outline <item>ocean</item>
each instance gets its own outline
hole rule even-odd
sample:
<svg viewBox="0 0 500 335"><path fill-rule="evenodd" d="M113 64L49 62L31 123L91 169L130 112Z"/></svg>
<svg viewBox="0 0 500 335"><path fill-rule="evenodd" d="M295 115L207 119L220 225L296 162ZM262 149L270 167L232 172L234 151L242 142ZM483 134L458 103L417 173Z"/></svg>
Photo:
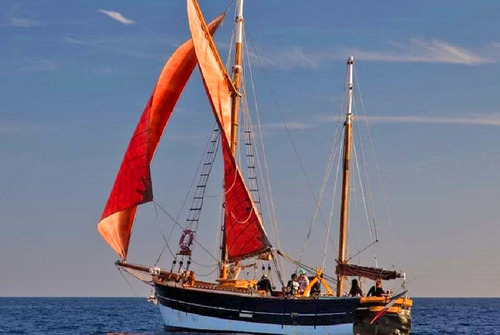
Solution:
<svg viewBox="0 0 500 335"><path fill-rule="evenodd" d="M130 335L147 335L170 334L163 330L159 308L151 303L147 303L145 298L0 298L0 334L52 334L56 335L75 334L91 334L126 333ZM500 335L500 298L414 298L412 335Z"/></svg>

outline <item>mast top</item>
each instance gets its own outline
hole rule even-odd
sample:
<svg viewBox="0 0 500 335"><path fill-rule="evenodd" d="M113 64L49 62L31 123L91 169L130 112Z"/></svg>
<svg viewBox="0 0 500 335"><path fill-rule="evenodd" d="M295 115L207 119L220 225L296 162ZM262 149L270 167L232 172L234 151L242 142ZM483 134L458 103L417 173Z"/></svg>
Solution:
<svg viewBox="0 0 500 335"><path fill-rule="evenodd" d="M347 95L348 100L347 107L346 120L346 124L350 124L352 121L352 111L353 89L354 88L353 81L353 72L354 60L354 56L349 56L347 61L348 71L348 79L347 86L348 90Z"/></svg>

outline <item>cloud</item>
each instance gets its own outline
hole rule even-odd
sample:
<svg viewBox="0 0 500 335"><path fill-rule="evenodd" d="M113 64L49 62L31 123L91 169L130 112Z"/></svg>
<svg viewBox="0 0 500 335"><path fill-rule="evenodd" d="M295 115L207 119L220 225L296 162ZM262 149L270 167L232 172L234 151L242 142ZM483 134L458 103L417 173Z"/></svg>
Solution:
<svg viewBox="0 0 500 335"><path fill-rule="evenodd" d="M491 126L500 127L500 114L488 115L480 115L476 114L463 117L423 116L410 115L406 116L370 116L366 117L366 121L373 123L415 123L436 124L459 125L470 125Z"/></svg>
<svg viewBox="0 0 500 335"><path fill-rule="evenodd" d="M115 11L111 11L102 9L98 9L98 12L100 12L121 23L125 25L130 25L135 23L136 22L132 20L123 16L121 13Z"/></svg>
<svg viewBox="0 0 500 335"><path fill-rule="evenodd" d="M59 67L57 63L53 61L49 60L38 60L36 61L31 61L31 63L21 68L21 71L30 72L36 72L53 71L57 70Z"/></svg>
<svg viewBox="0 0 500 335"><path fill-rule="evenodd" d="M109 46L109 44L103 44L95 42L89 41L85 41L68 37L64 37L64 41L71 44L81 45L90 47L104 50L126 55L140 58L157 60L162 58L148 53L121 48L117 47Z"/></svg>
<svg viewBox="0 0 500 335"><path fill-rule="evenodd" d="M469 115L459 117L439 116L410 115L392 116L385 116L381 115L377 116L358 116L358 119L365 120L370 123L410 123L433 124L456 125L470 125L489 126L500 127L500 114L467 114ZM317 117L317 124L318 126L323 122L337 122L338 117L331 116Z"/></svg>
<svg viewBox="0 0 500 335"><path fill-rule="evenodd" d="M93 73L96 74L100 75L113 73L114 72L112 68L105 66L100 66L98 67L93 69Z"/></svg>
<svg viewBox="0 0 500 335"><path fill-rule="evenodd" d="M290 47L292 48L278 49L267 49L262 52L257 53L253 52L250 53L250 57L257 60L264 66L272 67L282 69L288 69L296 67L303 68L315 68L319 66L320 60L321 57L314 53L306 51L302 48L298 47Z"/></svg>
<svg viewBox="0 0 500 335"><path fill-rule="evenodd" d="M315 124L310 122L294 121L292 122L287 122L285 127L285 123L273 123L263 124L262 127L264 130L267 129L284 129L288 128L290 130L303 130L310 129L315 127Z"/></svg>
<svg viewBox="0 0 500 335"><path fill-rule="evenodd" d="M389 116L385 115L371 116L364 116L358 115L355 119L367 121L372 124L392 124L396 123L403 124L420 124L455 125L472 125L481 126L500 127L500 113L484 114L471 113L463 116L454 117L434 115L409 115ZM275 123L263 124L262 128L265 133L269 133L270 130L283 130L287 128L292 131L297 130L304 130L315 129L321 127L326 123L332 122L336 123L340 121L338 115L328 115L324 116L319 116L312 118L308 121L299 121L287 122L286 126L282 123ZM341 117L340 122L343 122L343 117Z"/></svg>
<svg viewBox="0 0 500 335"><path fill-rule="evenodd" d="M397 43L392 43L392 49L385 52L369 51L371 50L353 49L349 51L357 58L365 60L387 62L406 62L429 63L442 63L472 65L481 64L494 62L494 60L488 57L483 57L467 49L456 46L444 41L435 40L410 39L407 44Z"/></svg>
<svg viewBox="0 0 500 335"><path fill-rule="evenodd" d="M322 64L340 60L344 60L350 55L354 55L356 59L379 62L422 63L439 63L469 65L474 65L498 62L500 59L500 43L494 42L480 48L481 52L476 52L452 44L448 42L437 40L410 39L407 43L388 43L383 52L379 51L359 48L351 48L338 46L329 51L307 50L296 46L278 49L274 47L268 48L262 48L259 53L251 52L250 57L258 60L264 66L272 67L280 69L303 68L319 68Z"/></svg>
<svg viewBox="0 0 500 335"><path fill-rule="evenodd" d="M32 27L36 27L42 25L38 21L30 19L18 17L11 17L9 20L9 24L10 26L27 28Z"/></svg>

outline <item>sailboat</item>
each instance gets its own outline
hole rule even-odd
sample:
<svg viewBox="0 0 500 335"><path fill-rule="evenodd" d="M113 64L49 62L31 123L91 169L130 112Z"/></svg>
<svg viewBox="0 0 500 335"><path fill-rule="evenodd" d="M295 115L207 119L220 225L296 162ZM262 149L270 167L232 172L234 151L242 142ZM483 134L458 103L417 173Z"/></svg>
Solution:
<svg viewBox="0 0 500 335"><path fill-rule="evenodd" d="M223 21L226 12L207 24L196 0L187 0L187 15L192 37L175 51L165 65L131 139L98 226L99 233L121 258L115 265L152 286L154 290L151 300L159 305L166 330L274 334L294 334L303 333L326 334L410 334L412 301L405 291L393 296L369 297L345 296L346 282L350 277L389 280L404 277L401 272L349 263L346 245L349 204L351 146L352 134L353 57L348 58L347 109L344 125L343 162L343 183L340 215L339 244L335 275L327 275L322 267L314 269L315 274L308 284L297 292L285 287L281 290L269 290L261 285L266 279L265 273L261 279L238 277L244 262L271 264L281 257L291 261L299 267L307 267L272 245L264 226L254 188L249 188L235 156L238 143L239 107L243 94L241 90L243 38L243 0L236 0L234 65L230 76L220 57L212 37ZM208 100L217 124L200 177L201 181L194 192L193 205L179 240L178 251L170 269L127 263L129 242L138 206L154 200L150 166L162 134L179 98L195 67L199 68ZM218 277L214 282L199 280L191 265L193 246L196 242L196 229L209 175L211 171L218 144L221 148L223 161L223 232Z"/></svg>

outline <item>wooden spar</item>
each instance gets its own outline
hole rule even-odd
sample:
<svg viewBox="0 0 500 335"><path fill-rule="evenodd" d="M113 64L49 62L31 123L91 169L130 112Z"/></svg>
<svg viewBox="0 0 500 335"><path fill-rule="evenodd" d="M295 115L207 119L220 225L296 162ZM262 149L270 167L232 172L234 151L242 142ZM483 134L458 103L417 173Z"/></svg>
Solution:
<svg viewBox="0 0 500 335"><path fill-rule="evenodd" d="M183 282L183 284L192 286L195 282L195 273L192 271L187 271L179 273L174 273L162 270L157 267L147 267L142 265L127 263L119 260L115 262L116 266L144 272L150 274L152 277L152 281L156 283L161 283L165 280L170 281Z"/></svg>
<svg viewBox="0 0 500 335"><path fill-rule="evenodd" d="M346 241L347 233L347 225L349 205L349 193L351 145L352 135L352 111L353 89L353 73L354 57L350 56L347 61L348 69L348 80L347 107L346 120L344 125L345 129L343 163L343 177L342 198L340 215L340 219L338 256L337 260L339 264L345 264L347 259ZM342 296L343 290L343 284L344 276L340 273L337 277L337 295L338 297Z"/></svg>
<svg viewBox="0 0 500 335"><path fill-rule="evenodd" d="M234 60L234 65L232 70L233 82L235 88L237 92L232 94L231 124L231 148L233 155L236 154L238 129L238 117L240 97L238 93L240 88L241 75L242 71L242 55L243 33L243 25L244 21L243 14L243 4L244 0L238 0L237 4L236 27L235 53Z"/></svg>
<svg viewBox="0 0 500 335"><path fill-rule="evenodd" d="M242 68L242 57L243 35L243 25L244 21L243 14L243 6L244 0L238 0L237 2L236 29L236 31L234 65L232 70L233 84L236 91L232 93L231 116L231 127L230 142L232 154L235 155L237 147L238 127L238 118L240 98L239 92L240 88ZM222 235L221 259L220 274L220 279L227 279L227 251L225 237L225 231Z"/></svg>
<svg viewBox="0 0 500 335"><path fill-rule="evenodd" d="M141 265L125 263L125 262L119 260L115 262L115 265L122 267L140 271L147 272L149 273L150 269L150 267L143 266Z"/></svg>

